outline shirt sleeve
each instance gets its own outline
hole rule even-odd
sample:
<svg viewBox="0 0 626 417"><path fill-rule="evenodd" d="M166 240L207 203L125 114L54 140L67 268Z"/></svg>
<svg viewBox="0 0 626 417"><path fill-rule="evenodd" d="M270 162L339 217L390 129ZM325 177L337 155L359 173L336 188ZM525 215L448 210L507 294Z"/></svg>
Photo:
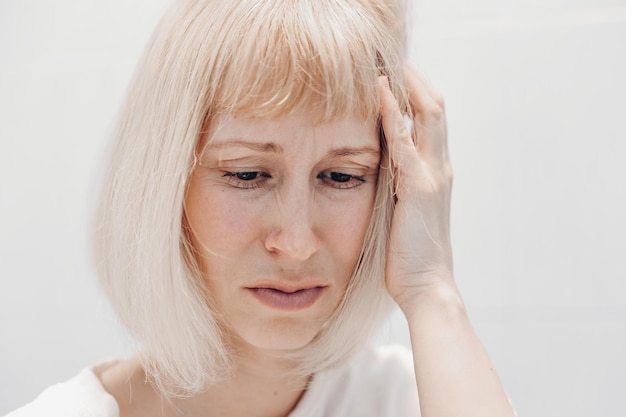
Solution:
<svg viewBox="0 0 626 417"><path fill-rule="evenodd" d="M97 377L91 369L85 369L75 377L63 383L54 385L46 389L33 401L5 416L6 417L119 417L119 408L114 398L105 391Z"/></svg>

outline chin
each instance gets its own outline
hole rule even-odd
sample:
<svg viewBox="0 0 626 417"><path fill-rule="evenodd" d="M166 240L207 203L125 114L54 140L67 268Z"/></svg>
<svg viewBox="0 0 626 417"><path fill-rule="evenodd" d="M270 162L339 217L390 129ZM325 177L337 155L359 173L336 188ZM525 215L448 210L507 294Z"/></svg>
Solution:
<svg viewBox="0 0 626 417"><path fill-rule="evenodd" d="M313 322L303 323L302 320L276 319L261 326L246 326L246 328L239 329L238 334L241 339L246 344L261 350L296 350L304 347L312 341L322 328L323 322Z"/></svg>

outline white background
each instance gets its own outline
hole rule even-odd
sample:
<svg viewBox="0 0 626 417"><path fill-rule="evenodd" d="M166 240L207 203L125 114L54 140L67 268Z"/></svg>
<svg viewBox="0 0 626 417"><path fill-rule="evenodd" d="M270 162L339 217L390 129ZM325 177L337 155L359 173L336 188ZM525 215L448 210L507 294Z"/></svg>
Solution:
<svg viewBox="0 0 626 417"><path fill-rule="evenodd" d="M476 328L492 358L520 416L623 416L626 385L626 160L626 0L418 0L414 18L413 61L446 97L452 161L455 167L453 226L456 276ZM117 324L98 288L89 259L89 224L103 148L135 62L167 2L163 0L106 1L82 0L0 0L0 415L28 401L48 385L72 377L79 369L103 358L131 353L134 345ZM407 341L402 317L397 313L377 340Z"/></svg>

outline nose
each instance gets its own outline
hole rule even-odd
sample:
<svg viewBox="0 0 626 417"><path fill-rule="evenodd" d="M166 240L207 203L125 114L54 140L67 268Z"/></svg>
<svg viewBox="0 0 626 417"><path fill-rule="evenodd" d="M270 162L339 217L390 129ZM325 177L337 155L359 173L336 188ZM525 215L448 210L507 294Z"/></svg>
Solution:
<svg viewBox="0 0 626 417"><path fill-rule="evenodd" d="M293 192L288 195L281 195L277 197L273 223L269 228L264 242L266 250L295 261L305 261L312 257L321 247L321 243L315 229L313 220L315 207L312 196L305 192Z"/></svg>

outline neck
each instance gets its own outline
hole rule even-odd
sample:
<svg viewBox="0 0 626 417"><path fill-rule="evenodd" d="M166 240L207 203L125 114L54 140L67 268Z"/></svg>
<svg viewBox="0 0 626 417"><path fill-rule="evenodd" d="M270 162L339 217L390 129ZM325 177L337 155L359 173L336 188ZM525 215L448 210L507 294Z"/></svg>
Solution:
<svg viewBox="0 0 626 417"><path fill-rule="evenodd" d="M267 417L286 417L294 408L303 394L310 377L299 377L290 372L293 368L293 363L266 352L250 349L246 351L239 350L236 360L236 365L229 378L210 387L204 392L189 399L181 400L175 400L174 404L187 416L208 416L212 415L229 416L253 415Z"/></svg>

